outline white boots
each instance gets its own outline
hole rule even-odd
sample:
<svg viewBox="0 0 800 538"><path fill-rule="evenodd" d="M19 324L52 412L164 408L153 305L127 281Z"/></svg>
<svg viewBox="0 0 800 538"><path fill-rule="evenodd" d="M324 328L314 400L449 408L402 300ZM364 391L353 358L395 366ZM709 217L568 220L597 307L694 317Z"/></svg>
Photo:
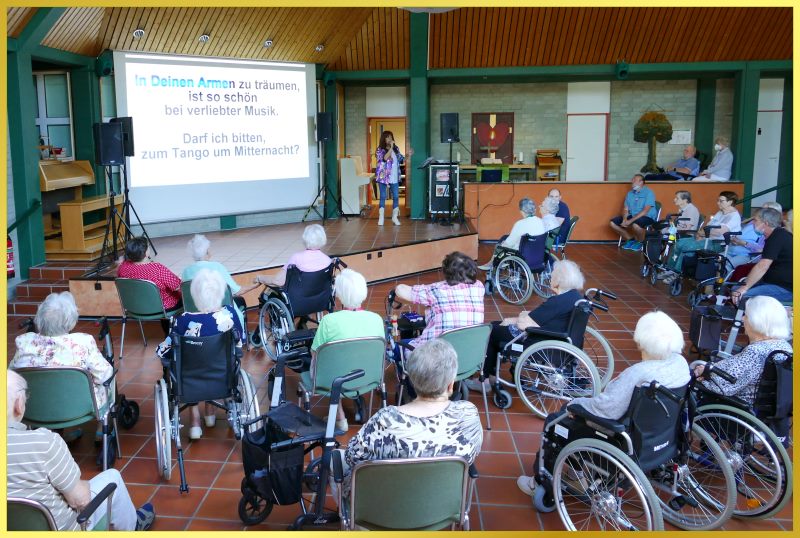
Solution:
<svg viewBox="0 0 800 538"><path fill-rule="evenodd" d="M399 208L395 207L392 211L391 219L393 224L398 226L401 225L399 218ZM383 227L384 223L384 218L385 208L379 208L379 212L378 225Z"/></svg>

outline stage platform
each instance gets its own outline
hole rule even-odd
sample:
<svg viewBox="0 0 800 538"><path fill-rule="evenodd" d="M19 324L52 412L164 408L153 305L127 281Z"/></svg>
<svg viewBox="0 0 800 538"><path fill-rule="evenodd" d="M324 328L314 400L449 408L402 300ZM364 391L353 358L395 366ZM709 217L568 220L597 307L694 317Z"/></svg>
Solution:
<svg viewBox="0 0 800 538"><path fill-rule="evenodd" d="M443 225L426 220L401 219L402 226L394 226L388 218L381 228L372 219L350 218L348 222L344 218L326 221L324 227L329 241L323 251L329 255L339 257L351 268L363 274L369 283L377 282L439 268L443 257L450 252L458 250L477 259L478 247L478 234L467 224ZM224 231L206 232L206 236L211 242L211 259L225 265L238 283L244 287L251 285L255 275L276 273L293 253L303 249L302 234L307 222ZM108 268L99 274L89 274L69 279L69 287L75 298L82 316L120 316L121 312L114 284L115 268ZM167 237L152 238L158 254L153 258L180 275L184 268L194 262L187 246L192 234ZM258 288L243 296L249 305L257 304Z"/></svg>

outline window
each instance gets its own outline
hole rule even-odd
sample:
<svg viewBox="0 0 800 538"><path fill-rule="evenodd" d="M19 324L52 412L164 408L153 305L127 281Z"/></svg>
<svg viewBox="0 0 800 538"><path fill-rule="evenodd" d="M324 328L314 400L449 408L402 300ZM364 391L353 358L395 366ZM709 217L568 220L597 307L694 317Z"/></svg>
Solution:
<svg viewBox="0 0 800 538"><path fill-rule="evenodd" d="M70 76L68 72L54 71L34 72L33 79L37 104L36 124L39 130L40 143L57 148L63 148L61 156L74 157L74 139L72 125L72 112ZM43 151L43 157L47 156Z"/></svg>

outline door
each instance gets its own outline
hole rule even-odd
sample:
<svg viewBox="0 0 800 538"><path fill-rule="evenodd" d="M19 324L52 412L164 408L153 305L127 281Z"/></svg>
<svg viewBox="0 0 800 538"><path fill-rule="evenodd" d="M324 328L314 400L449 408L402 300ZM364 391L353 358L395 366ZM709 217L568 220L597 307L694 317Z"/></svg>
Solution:
<svg viewBox="0 0 800 538"><path fill-rule="evenodd" d="M603 113L599 114L567 114L567 160L565 177L567 181L605 181L607 173L607 148L608 126L608 114Z"/></svg>
<svg viewBox="0 0 800 538"><path fill-rule="evenodd" d="M752 192L755 193L776 186L778 182L778 170L781 134L782 111L759 111L757 117L757 124ZM760 207L764 202L776 200L776 190L751 200L751 207Z"/></svg>

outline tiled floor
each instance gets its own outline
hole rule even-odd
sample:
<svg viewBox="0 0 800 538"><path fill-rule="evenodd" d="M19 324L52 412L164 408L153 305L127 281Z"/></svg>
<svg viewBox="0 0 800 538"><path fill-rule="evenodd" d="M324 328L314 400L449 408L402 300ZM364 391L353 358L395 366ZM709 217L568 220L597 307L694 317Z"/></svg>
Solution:
<svg viewBox="0 0 800 538"><path fill-rule="evenodd" d="M117 463L136 504L152 501L158 514L154 530L241 530L245 528L237 517L237 505L241 496L239 485L243 475L240 447L222 419L201 440L189 442L186 427L182 433L190 492L179 494L177 467L170 482L160 480L156 471L153 429L153 385L161 375L161 366L154 357L154 343L160 339L158 324L150 323L146 326L149 344L145 349L136 329L127 331L124 362L118 377L120 391L141 405L141 418L133 428L121 434L123 457ZM490 405L493 430L484 432L484 443L476 464L481 474L471 512L472 528L476 530L563 530L557 513L540 514L531 507L531 499L520 492L514 483L518 474L530 472L539 440L542 424L515 397L511 409L502 412ZM638 360L632 338L632 330L639 316L657 307L672 316L685 330L689 326L689 309L684 296L671 299L662 284L652 287L638 276L639 256L608 245L570 245L568 256L582 266L587 278L587 287L602 287L620 296L608 313L601 313L592 325L602 332L613 347L618 372L633 360ZM792 530L792 509L790 504L777 517L764 521L730 521L724 528L746 531ZM87 435L72 448L86 479L97 473L92 436ZM263 352L250 351L245 355L244 366L259 387L258 393L262 398L266 389L264 381L267 365ZM252 530L283 530L299 514L299 506L275 507L267 521ZM490 321L517 314L521 308L504 303L496 294L486 299L486 320ZM386 295L393 282L372 286L365 308L383 314ZM405 280L406 283L431 282L441 279L436 272ZM480 245L480 262L488 259L492 245ZM120 327L116 322L112 328L118 350ZM77 330L94 333L95 328L84 322ZM529 309L542 301L534 296L524 308ZM485 420L482 404L474 393L472 397ZM290 379L287 394L293 394L295 380ZM9 356L13 355L13 338L9 344ZM357 426L351 425L349 436L357 432ZM17 327L9 327L9 334L15 334ZM330 497L326 505L334 506Z"/></svg>

